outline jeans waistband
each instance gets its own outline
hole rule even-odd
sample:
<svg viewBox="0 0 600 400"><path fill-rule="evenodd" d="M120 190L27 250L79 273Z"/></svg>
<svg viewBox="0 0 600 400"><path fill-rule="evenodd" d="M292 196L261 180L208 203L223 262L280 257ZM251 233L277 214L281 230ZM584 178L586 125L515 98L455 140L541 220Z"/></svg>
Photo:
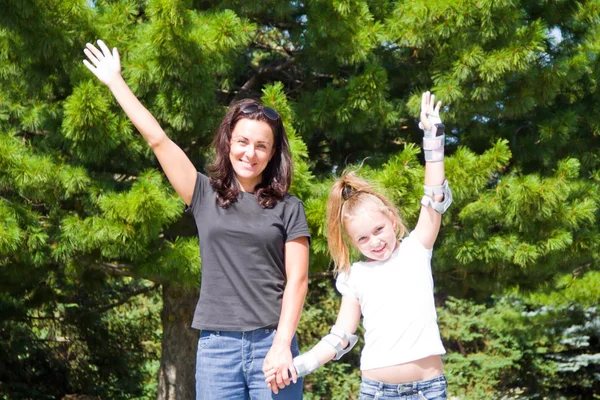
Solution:
<svg viewBox="0 0 600 400"><path fill-rule="evenodd" d="M447 383L446 379L444 375L440 375L440 376L427 380L409 382L405 383L395 384L387 383L369 379L363 377L361 380L363 384L385 391L392 391L400 393L409 390L423 390L427 389L436 384L442 384L446 385Z"/></svg>
<svg viewBox="0 0 600 400"><path fill-rule="evenodd" d="M208 334L212 334L218 336L240 336L249 334L254 333L270 334L276 330L275 328L260 328L255 330L245 331L237 331L215 330L205 329L201 330L201 334L207 335Z"/></svg>

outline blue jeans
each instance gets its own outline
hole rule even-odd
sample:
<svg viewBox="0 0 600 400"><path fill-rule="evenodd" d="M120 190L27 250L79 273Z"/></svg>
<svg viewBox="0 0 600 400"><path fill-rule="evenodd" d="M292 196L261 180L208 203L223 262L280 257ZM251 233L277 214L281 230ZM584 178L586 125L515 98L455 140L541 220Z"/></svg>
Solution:
<svg viewBox="0 0 600 400"><path fill-rule="evenodd" d="M428 380L397 384L391 384L362 378L360 389L359 400L371 400L369 399L379 400L447 400L446 394L447 382L444 375Z"/></svg>
<svg viewBox="0 0 600 400"><path fill-rule="evenodd" d="M279 391L276 395L267 387L262 369L264 360L272 345L275 334L275 329L259 329L248 332L214 331L203 330L200 335L196 363L196 400L269 400L273 399L282 400L301 400L303 395L303 380L299 377L296 384L292 383ZM292 356L297 356L299 351L295 335L291 346Z"/></svg>

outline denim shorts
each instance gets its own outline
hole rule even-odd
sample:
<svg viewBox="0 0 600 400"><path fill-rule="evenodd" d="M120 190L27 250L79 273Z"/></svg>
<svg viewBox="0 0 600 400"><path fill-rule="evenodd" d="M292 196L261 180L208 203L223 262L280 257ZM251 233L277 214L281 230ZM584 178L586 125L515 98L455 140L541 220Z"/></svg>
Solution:
<svg viewBox="0 0 600 400"><path fill-rule="evenodd" d="M397 384L390 384L364 378L362 378L360 388L359 400L368 400L372 399L377 400L446 400L446 396L447 382L444 375L428 380Z"/></svg>
<svg viewBox="0 0 600 400"><path fill-rule="evenodd" d="M196 360L196 400L268 400L272 399L285 400L301 400L303 395L303 380L299 377L296 384L292 383L279 391L276 396L267 386L262 369L264 360L272 345L276 329L258 329L253 331L244 332L218 331L203 330L200 335ZM292 357L298 356L299 352L295 335L291 345Z"/></svg>

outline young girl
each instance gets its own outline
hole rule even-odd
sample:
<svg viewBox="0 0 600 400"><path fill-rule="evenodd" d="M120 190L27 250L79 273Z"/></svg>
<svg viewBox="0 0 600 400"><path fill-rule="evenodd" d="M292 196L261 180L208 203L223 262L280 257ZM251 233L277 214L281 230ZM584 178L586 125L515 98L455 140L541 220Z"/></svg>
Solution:
<svg viewBox="0 0 600 400"><path fill-rule="evenodd" d="M451 203L451 193L444 176L443 149L444 143L443 126L439 117L440 101L436 106L434 96L427 92L422 95L420 127L426 132L423 143L426 161L424 195L421 201L422 206L417 226L408 236L394 205L382 195L374 192L368 183L352 174L346 174L335 183L329 196L327 216L329 249L338 274L336 286L343 296L337 320L330 333L309 351L295 358L294 363L298 376L304 376L330 360L337 360L357 342L355 332L362 312L365 331L365 344L361 356L362 379L359 399L446 399L446 384L441 358L445 351L440 338L434 301L431 265L432 248L440 228L441 216ZM364 256L366 260L349 264L349 244L355 246ZM267 370L266 382L271 387L274 376Z"/></svg>

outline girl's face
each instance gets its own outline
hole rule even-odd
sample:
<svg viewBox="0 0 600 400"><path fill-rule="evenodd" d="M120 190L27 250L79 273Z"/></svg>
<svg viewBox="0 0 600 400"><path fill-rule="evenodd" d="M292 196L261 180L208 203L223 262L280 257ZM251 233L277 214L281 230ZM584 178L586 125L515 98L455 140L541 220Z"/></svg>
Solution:
<svg viewBox="0 0 600 400"><path fill-rule="evenodd" d="M387 215L371 206L363 206L352 216L347 218L344 226L347 234L350 238L352 242L368 260L375 261L380 261L387 260L392 254L397 244L396 231L396 226Z"/></svg>
<svg viewBox="0 0 600 400"><path fill-rule="evenodd" d="M253 192L256 185L260 183L263 172L274 153L274 136L271 128L265 121L254 120L246 118L242 118L236 124L232 132L229 155L232 166L243 191L248 192Z"/></svg>

